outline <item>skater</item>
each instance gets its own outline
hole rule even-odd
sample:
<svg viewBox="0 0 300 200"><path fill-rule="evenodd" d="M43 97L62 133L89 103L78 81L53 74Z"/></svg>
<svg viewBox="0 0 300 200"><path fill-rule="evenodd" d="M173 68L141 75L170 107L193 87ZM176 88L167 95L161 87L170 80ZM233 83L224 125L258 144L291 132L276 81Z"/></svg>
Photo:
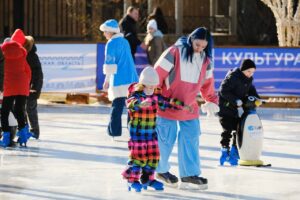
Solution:
<svg viewBox="0 0 300 200"><path fill-rule="evenodd" d="M194 30L188 37L182 37L172 46L163 53L155 65L155 68L159 74L160 82L159 86L162 88L162 93L165 97L182 99L185 104L193 106L194 112L190 113L184 110L174 110L158 111L157 126L158 139L160 151L160 161L157 170L157 178L173 186L177 186L178 178L174 175L170 173L170 168L169 159L178 134L178 157L179 175L181 179L181 183L180 188L185 188L191 186L200 189L207 189L207 179L201 176L199 150L200 125L199 118L199 109L196 98L200 91L202 97L206 102L207 111L210 115L218 111L218 98L215 92L214 87L213 68L211 63L212 57L212 37L209 31L205 27L201 27Z"/></svg>
<svg viewBox="0 0 300 200"><path fill-rule="evenodd" d="M27 109L27 114L30 126L30 131L35 139L39 139L40 133L39 123L38 119L38 115L37 106L38 106L37 101L40 96L42 87L43 85L43 74L42 70L41 63L37 54L36 55L37 50L36 46L34 43L34 38L31 36L25 36L26 41L25 42L24 47L27 51L28 52L27 57L27 61L31 69L32 75L32 77L30 83L30 92L29 96L27 100L26 111Z"/></svg>
<svg viewBox="0 0 300 200"><path fill-rule="evenodd" d="M123 35L120 31L117 21L112 19L106 21L100 26L100 30L104 32L104 35L108 41L105 48L105 58L103 68L103 72L105 75L105 79L103 85L103 89L108 91L108 97L111 102L112 100L112 107L110 116L110 120L107 131L110 136L114 137L122 135L122 123L121 118L125 104L125 101L130 84L138 81L138 76L136 70L130 51L130 47L126 39L124 39Z"/></svg>
<svg viewBox="0 0 300 200"><path fill-rule="evenodd" d="M155 63L158 59L165 49L165 43L163 39L163 35L161 31L159 30L158 29L156 21L153 19L151 20L150 20L147 26L147 34L145 38L144 42L146 46L147 57L150 65L154 66Z"/></svg>
<svg viewBox="0 0 300 200"><path fill-rule="evenodd" d="M218 114L219 116L219 121L224 131L221 134L221 141L220 141L222 149L221 150L220 165L224 165L225 162L227 162L231 165L237 165L239 157L237 148L236 143L236 133L238 124L240 119L238 112L238 107L242 107L242 100L247 96L254 96L260 98L253 84L253 75L256 69L256 65L253 61L249 59L245 59L239 67L229 71L225 78L222 82L220 86L219 93L219 104L220 110ZM230 141L233 135L232 145L230 149Z"/></svg>
<svg viewBox="0 0 300 200"><path fill-rule="evenodd" d="M13 105L15 110L15 116L18 122L18 142L22 147L23 143L26 147L27 140L30 138L28 127L26 124L26 111L25 113L26 100L29 94L29 85L31 77L31 71L29 66L26 60L27 52L23 46L25 42L25 36L21 29L17 29L9 40L5 41L3 45L1 46L4 57L4 72L3 95L3 99L1 113L1 124L3 132L3 138L2 136L1 146L6 147L11 145L12 141L12 136L10 131L9 122L9 113L12 111Z"/></svg>
<svg viewBox="0 0 300 200"><path fill-rule="evenodd" d="M159 157L160 155L158 146L157 135L155 128L156 126L156 115L158 107L163 110L170 109L178 109L191 110L191 106L185 106L179 100L166 98L161 95L161 89L156 87L159 83L159 78L157 73L154 68L149 66L142 71L140 76L139 83L135 83L130 86L127 102L127 106L129 110L130 118L129 124L130 138L128 145L130 152L130 157L127 167L122 174L124 178L128 180L128 186L129 190L132 188L138 192L140 192L142 187L147 190L147 186L154 188L156 190L163 190L163 184L155 179L154 176L155 170L159 162Z"/></svg>

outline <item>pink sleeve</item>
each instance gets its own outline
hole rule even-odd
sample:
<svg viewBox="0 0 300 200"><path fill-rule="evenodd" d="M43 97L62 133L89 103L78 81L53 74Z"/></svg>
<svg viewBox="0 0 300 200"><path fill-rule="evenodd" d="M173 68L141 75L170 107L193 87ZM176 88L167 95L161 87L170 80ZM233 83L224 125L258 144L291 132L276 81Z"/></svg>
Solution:
<svg viewBox="0 0 300 200"><path fill-rule="evenodd" d="M155 66L154 67L157 72L159 76L159 87L162 87L164 81L168 76L172 68L174 68L176 56L176 52L179 50L174 46L172 46L163 52L163 53L155 64Z"/></svg>
<svg viewBox="0 0 300 200"><path fill-rule="evenodd" d="M212 102L216 104L218 104L218 97L215 91L214 84L214 77L210 77L212 78L206 79L204 83L200 89L201 95L204 100L208 102Z"/></svg>

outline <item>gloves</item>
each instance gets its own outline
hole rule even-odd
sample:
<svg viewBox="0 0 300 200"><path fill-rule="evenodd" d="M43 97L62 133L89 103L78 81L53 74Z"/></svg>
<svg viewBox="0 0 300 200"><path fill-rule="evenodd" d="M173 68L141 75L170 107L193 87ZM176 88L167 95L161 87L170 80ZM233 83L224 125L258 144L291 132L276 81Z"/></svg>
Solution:
<svg viewBox="0 0 300 200"><path fill-rule="evenodd" d="M237 107L241 107L243 103L240 99L237 99L236 101Z"/></svg>
<svg viewBox="0 0 300 200"><path fill-rule="evenodd" d="M215 114L215 113L219 112L219 106L217 104L210 102L206 102L206 103L201 105L201 109L203 113L207 113L207 116L210 117L214 116Z"/></svg>

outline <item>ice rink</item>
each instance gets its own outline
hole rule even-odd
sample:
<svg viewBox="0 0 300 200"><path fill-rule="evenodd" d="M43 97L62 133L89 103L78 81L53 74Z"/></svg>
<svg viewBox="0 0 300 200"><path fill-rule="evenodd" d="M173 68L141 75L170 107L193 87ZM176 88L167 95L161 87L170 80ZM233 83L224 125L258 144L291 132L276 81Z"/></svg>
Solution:
<svg viewBox="0 0 300 200"><path fill-rule="evenodd" d="M300 110L294 109L258 109L262 121L265 135L263 153L261 159L267 164L271 163L273 167L218 167L219 162L220 150L219 142L221 129L217 119L212 119L205 116L200 117L202 133L200 140L201 146L200 150L202 171L202 176L208 178L208 190L203 191L195 190L182 190L166 187L163 192L157 192L150 189L139 193L127 191L126 183L121 177L120 173L125 168L128 156L127 143L128 131L123 123L123 136L114 141L106 135L106 126L109 116L109 107L101 106L77 106L55 105L42 105L38 108L40 112L41 140L30 140L27 144L28 148L0 149L0 200L89 200L112 199L171 199L180 200L201 199L205 200L220 199L266 200L275 199L289 199L300 200ZM175 147L171 159L172 167L171 172L177 175L177 148ZM124 123L127 116L123 115Z"/></svg>

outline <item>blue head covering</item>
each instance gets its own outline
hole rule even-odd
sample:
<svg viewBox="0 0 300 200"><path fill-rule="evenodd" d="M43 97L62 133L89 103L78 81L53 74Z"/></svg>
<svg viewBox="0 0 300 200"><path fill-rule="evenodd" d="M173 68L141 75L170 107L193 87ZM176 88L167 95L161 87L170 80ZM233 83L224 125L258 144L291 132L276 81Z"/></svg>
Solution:
<svg viewBox="0 0 300 200"><path fill-rule="evenodd" d="M211 35L209 31L204 27L200 27L196 29L187 37L183 37L179 38L175 44L176 45L182 45L184 46L183 50L186 49L185 54L185 59L188 60L192 61L192 59L194 51L192 45L192 43L195 39L206 40L208 43L204 51L207 54L205 55L211 59L212 59L212 52L213 40Z"/></svg>

